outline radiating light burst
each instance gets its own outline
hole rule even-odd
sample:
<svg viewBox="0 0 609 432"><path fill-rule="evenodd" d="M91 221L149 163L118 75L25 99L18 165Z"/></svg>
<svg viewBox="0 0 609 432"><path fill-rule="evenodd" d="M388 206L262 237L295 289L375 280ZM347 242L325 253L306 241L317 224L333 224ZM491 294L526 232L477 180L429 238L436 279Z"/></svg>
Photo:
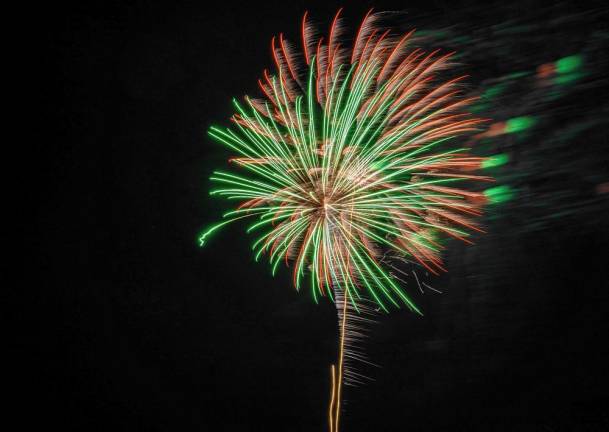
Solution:
<svg viewBox="0 0 609 432"><path fill-rule="evenodd" d="M237 154L230 160L236 167L235 172L215 171L211 179L219 186L210 193L238 202L238 206L200 236L202 246L213 232L235 220L252 219L247 231L259 233L253 245L256 260L266 253L274 273L282 262L292 267L294 285L298 290L307 282L315 300L326 295L334 301L339 319L339 347L337 363L331 366L331 392L328 411L329 432L339 432L343 384L358 384L364 377L354 370L353 362L367 362L358 347L375 312L403 305L420 313L393 273L399 261L417 263L433 274L444 270L440 254L442 238L450 236L467 242L470 231L481 231L474 220L479 214L488 194L468 190L467 185L492 179L474 172L493 163L467 153L484 121L469 114L468 105L475 99L463 96L462 78L441 79L451 65L452 53L426 52L417 46L413 31L397 36L379 26L381 15L368 12L350 45L338 11L325 38L317 35L304 16L301 29L302 53L280 35L271 41L275 72L264 71L259 84L263 98L235 101L234 128L210 128L209 134ZM470 140L461 139L472 132L477 132Z"/></svg>
<svg viewBox="0 0 609 432"><path fill-rule="evenodd" d="M334 299L337 290L341 291L356 310L363 299L374 302L383 310L404 305L414 311L420 311L379 259L386 251L415 260L432 273L444 270L440 254L442 237L449 236L466 241L470 232L480 230L474 220L485 200L484 194L467 190L464 185L492 178L472 173L483 164L483 158L470 155L459 137L480 130L483 120L472 116L466 109L474 99L463 96L462 76L447 80L441 77L451 65L452 53L426 52L414 44L414 31L398 36L378 25L381 14L367 13L350 45L338 11L325 38L317 35L304 15L301 28L302 48L301 53L281 35L272 39L271 46L275 65L273 74L265 70L259 84L263 98L235 101L234 128L210 127L209 134L237 154L231 161L236 167L235 172L215 171L211 180L219 186L210 193L238 202L238 206L200 236L203 245L211 233L230 222L247 218L252 220L247 232L259 234L253 245L257 261L263 253L268 256L274 274L282 261L292 266L294 285L299 290L308 278L314 299L326 295Z"/></svg>

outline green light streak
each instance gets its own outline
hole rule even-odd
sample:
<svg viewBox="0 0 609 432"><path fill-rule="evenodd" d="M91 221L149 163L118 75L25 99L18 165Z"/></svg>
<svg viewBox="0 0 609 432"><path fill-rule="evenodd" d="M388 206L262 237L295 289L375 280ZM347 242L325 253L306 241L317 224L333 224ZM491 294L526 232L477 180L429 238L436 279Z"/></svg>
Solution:
<svg viewBox="0 0 609 432"><path fill-rule="evenodd" d="M510 119L506 122L505 133L516 133L524 131L534 126L536 122L535 118L530 116L524 116L522 117L518 117Z"/></svg>
<svg viewBox="0 0 609 432"><path fill-rule="evenodd" d="M562 58L555 62L555 68L558 74L568 74L576 71L582 67L583 61L583 57L580 55L574 55Z"/></svg>
<svg viewBox="0 0 609 432"><path fill-rule="evenodd" d="M509 155L505 153L501 154L494 155L484 160L485 161L481 164L483 169L487 169L501 166L505 164L509 161Z"/></svg>
<svg viewBox="0 0 609 432"><path fill-rule="evenodd" d="M515 195L514 190L508 186L504 185L496 186L497 187L490 188L484 191L484 194L488 200L492 204L499 204L511 200Z"/></svg>

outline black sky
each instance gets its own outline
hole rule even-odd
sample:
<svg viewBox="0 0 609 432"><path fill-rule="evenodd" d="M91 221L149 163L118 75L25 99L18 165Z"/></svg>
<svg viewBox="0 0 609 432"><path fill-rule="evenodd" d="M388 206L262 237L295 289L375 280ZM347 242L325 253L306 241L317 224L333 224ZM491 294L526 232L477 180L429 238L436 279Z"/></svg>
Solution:
<svg viewBox="0 0 609 432"><path fill-rule="evenodd" d="M228 124L232 97L256 93L256 79L270 63L270 37L282 31L294 38L304 9L325 24L341 5L353 24L372 5L380 10L409 8L417 29L434 22L474 28L528 16L540 21L537 2L507 6L499 2L481 9L471 2L340 3L282 2L186 4L136 2L64 3L41 10L43 55L40 67L50 82L41 97L48 114L44 118L47 139L36 144L38 222L33 242L40 293L31 299L36 331L21 342L32 381L28 422L38 420L66 431L323 431L329 390L329 364L335 359L336 317L330 302L314 303L308 292L295 293L286 270L271 278L269 266L254 262L243 226L225 230L205 249L197 247L197 233L217 218L225 204L208 196L210 172L225 165L228 154L205 135L211 124ZM607 253L609 230L605 200L568 218L553 220L540 229L524 230L528 214L518 201L496 211L496 218L486 221L488 235L476 237L476 246L453 245L446 257L449 273L432 282L443 294L412 292L426 315L422 318L401 310L378 320L367 348L371 359L383 367L367 371L376 381L348 392L343 431L609 431L609 379ZM472 79L483 80L533 60L505 59L491 52L488 64L478 52ZM607 130L594 132L577 143L607 149ZM585 113L596 103L576 93L567 103ZM585 43L573 25L561 37L576 49ZM576 16L587 9L567 4L554 8L556 16ZM554 120L549 116L543 130L552 130ZM607 161L606 154L588 156Z"/></svg>

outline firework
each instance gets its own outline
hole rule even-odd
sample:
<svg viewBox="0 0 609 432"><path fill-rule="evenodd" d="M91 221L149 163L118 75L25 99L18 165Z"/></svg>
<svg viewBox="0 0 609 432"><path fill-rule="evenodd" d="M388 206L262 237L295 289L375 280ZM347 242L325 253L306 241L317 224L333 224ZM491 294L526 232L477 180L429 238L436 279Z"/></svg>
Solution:
<svg viewBox="0 0 609 432"><path fill-rule="evenodd" d="M211 234L223 226L240 219L251 219L247 233L259 233L253 245L256 259L267 254L274 273L282 261L292 266L295 289L308 285L315 301L326 295L337 304L341 337L339 361L333 368L332 393L329 415L330 431L338 431L342 377L356 379L355 373L344 369L346 358L359 358L354 352L343 352L359 335L366 314L374 309L385 311L403 305L420 314L419 309L392 275L384 259L387 254L412 260L433 274L444 270L440 254L442 238L448 236L466 241L470 232L480 230L474 220L484 200L483 194L465 189L470 182L491 179L474 174L484 160L469 154L459 137L480 130L484 120L472 117L466 109L473 99L463 96L462 77L439 79L451 65L452 53L428 52L415 46L414 31L397 36L379 26L380 14L368 13L350 43L337 13L326 37L317 36L305 13L301 28L302 48L298 50L281 35L271 40L274 72L265 71L259 83L262 97L236 102L232 128L211 127L209 134L237 154L230 161L235 167L234 172L216 171L210 179L219 186L210 193L238 202L235 209L225 214L222 221L208 229L199 239L203 245Z"/></svg>

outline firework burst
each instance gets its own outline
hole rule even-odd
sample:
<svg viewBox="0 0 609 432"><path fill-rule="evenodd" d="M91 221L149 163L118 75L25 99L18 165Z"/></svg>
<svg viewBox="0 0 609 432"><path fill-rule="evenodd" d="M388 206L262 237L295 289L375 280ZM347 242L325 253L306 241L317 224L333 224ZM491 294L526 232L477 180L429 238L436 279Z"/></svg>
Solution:
<svg viewBox="0 0 609 432"><path fill-rule="evenodd" d="M301 26L302 50L298 50L281 35L271 40L274 72L265 71L259 83L262 99L249 98L235 103L234 128L211 128L208 134L237 153L230 161L237 166L235 172L216 171L210 179L218 185L211 193L240 203L200 237L201 245L218 228L238 219L252 218L248 232L261 232L253 246L257 258L266 253L274 273L282 261L292 265L294 285L299 290L307 278L313 297L328 296L337 304L341 333L340 358L334 374L329 429L337 431L342 376L357 376L343 370L343 348L361 333L356 315L370 310L370 305L383 311L402 305L421 313L381 260L386 252L415 261L433 274L444 270L440 254L442 237L450 236L467 242L468 232L480 230L474 220L479 214L484 195L464 189L470 181L491 180L473 173L484 161L459 147L459 137L480 130L483 120L471 116L466 109L473 100L462 95L462 76L447 80L439 79L451 65L452 53L426 52L414 45L414 31L397 36L379 26L380 14L368 13L349 44L338 11L325 38L317 35L305 15Z"/></svg>

